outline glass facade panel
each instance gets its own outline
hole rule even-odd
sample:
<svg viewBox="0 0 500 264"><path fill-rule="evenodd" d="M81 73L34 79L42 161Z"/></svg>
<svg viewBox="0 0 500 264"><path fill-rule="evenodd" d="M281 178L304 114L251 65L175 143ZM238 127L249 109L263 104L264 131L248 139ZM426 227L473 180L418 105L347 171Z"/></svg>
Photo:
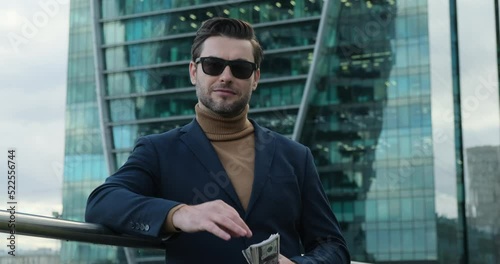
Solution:
<svg viewBox="0 0 500 264"><path fill-rule="evenodd" d="M114 149L128 149L133 148L137 135L137 125L124 125L122 126L114 126L113 129L113 145ZM120 158L117 154L117 159L120 160L124 158L120 156Z"/></svg>
<svg viewBox="0 0 500 264"><path fill-rule="evenodd" d="M193 116L186 116L185 119L180 119L176 120L168 121L153 122L144 124L138 124L137 127L137 137L144 136L150 134L155 134L162 133L167 131L181 126L187 124L192 121Z"/></svg>
<svg viewBox="0 0 500 264"><path fill-rule="evenodd" d="M284 135L290 135L293 133L293 129L297 115L297 109L293 109L289 110L277 110L266 112L252 113L251 111L249 114L249 118L253 119L260 125L268 128Z"/></svg>
<svg viewBox="0 0 500 264"><path fill-rule="evenodd" d="M305 50L300 50L292 52L266 54L264 59L261 64L261 78L269 78L287 76L293 76L304 75L308 73L312 58L312 50L307 49Z"/></svg>
<svg viewBox="0 0 500 264"><path fill-rule="evenodd" d="M268 51L276 49L295 47L314 45L315 44L318 27L318 20L316 20L290 24L283 28L283 25L260 27L255 29L256 36L264 51Z"/></svg>
<svg viewBox="0 0 500 264"><path fill-rule="evenodd" d="M191 58L191 50L192 38L179 39L144 43L140 44L136 44L106 48L104 51L106 59L106 69L109 70L125 69L130 67L134 67L182 61L189 61Z"/></svg>
<svg viewBox="0 0 500 264"><path fill-rule="evenodd" d="M116 99L109 102L111 117L111 122L136 120L155 118L163 118L182 115L194 115L194 106L198 101L194 91L191 92L150 96L143 96L124 99Z"/></svg>
<svg viewBox="0 0 500 264"><path fill-rule="evenodd" d="M116 163L121 165L125 161L133 147L137 138L145 135L162 133L167 131L181 126L186 124L190 122L194 116L186 116L185 118L172 120L158 121L146 123L142 123L130 125L117 125L113 126L113 146L115 151L123 151L123 153L118 153L117 156L118 162Z"/></svg>
<svg viewBox="0 0 500 264"><path fill-rule="evenodd" d="M305 79L300 80L283 82L277 82L265 83L259 84L258 88L252 94L250 105L251 109L258 108L275 107L279 106L298 105L300 104L305 83Z"/></svg>
<svg viewBox="0 0 500 264"><path fill-rule="evenodd" d="M104 78L105 82L106 90L107 95L114 96L138 93L146 93L146 92L180 88L192 87L189 77L188 64L186 63L185 65L168 67L154 68L143 70L138 70L105 74Z"/></svg>

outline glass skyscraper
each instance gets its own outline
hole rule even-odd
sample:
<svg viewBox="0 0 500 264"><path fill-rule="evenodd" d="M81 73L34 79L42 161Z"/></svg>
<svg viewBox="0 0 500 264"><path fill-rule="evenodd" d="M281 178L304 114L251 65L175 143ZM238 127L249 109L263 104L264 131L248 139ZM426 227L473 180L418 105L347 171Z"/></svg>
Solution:
<svg viewBox="0 0 500 264"><path fill-rule="evenodd" d="M450 69L449 90L435 84L433 55L431 45L433 38L430 10L433 6L426 0L294 0L290 1L126 0L79 0L71 2L71 12L63 217L82 221L87 194L125 162L138 136L162 132L185 124L192 120L197 99L188 74L191 44L196 30L204 20L217 16L240 18L252 23L265 52L261 68L261 80L251 99L249 118L310 147L326 192L343 230L354 260L375 263L496 263L500 260L496 242L500 229L491 222L494 216L486 213L494 209L500 176L483 177L481 181L473 180L476 174L487 175L480 165L472 165L465 176L462 140L460 88L459 77L455 1L450 1L444 17L449 21L451 36L447 43L451 60L446 66ZM78 243L63 243L63 263L119 263L129 261L163 261L162 252L101 247ZM470 149L470 162L476 164L482 153L491 153L494 148ZM442 114L443 105L435 97L445 98L450 114ZM497 182L479 193L486 180ZM500 163L498 156L487 161L494 167ZM450 123L441 122L441 116L449 117Z"/></svg>
<svg viewBox="0 0 500 264"><path fill-rule="evenodd" d="M63 211L62 218L77 221L84 221L84 216L86 200L91 190L101 183L108 174L102 142L102 133L100 127L99 107L97 101L94 51L90 3L86 0L72 0L70 4L70 28L68 64L65 136L65 151L63 189ZM74 242L61 242L61 263L98 263L102 260L112 259L118 264L120 260L114 248Z"/></svg>

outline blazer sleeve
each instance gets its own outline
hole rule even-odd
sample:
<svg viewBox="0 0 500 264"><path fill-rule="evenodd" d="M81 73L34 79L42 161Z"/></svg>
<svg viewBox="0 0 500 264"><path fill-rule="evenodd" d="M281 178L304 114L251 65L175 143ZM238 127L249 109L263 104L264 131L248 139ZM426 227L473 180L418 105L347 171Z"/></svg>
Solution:
<svg viewBox="0 0 500 264"><path fill-rule="evenodd" d="M306 148L305 170L302 185L302 212L300 224L300 228L301 240L304 248L305 254L291 258L291 260L297 263L320 263L337 264L350 263L350 255L345 241L341 233L338 222L332 211L320 180L309 148Z"/></svg>
<svg viewBox="0 0 500 264"><path fill-rule="evenodd" d="M116 232L124 234L149 236L158 237L164 235L164 223L169 211L180 203L156 197L159 191L161 177L157 151L154 145L148 137L141 137L137 142L131 154L125 164L115 173L106 179L105 183L96 188L90 195L87 202L85 217L85 221L101 224L111 229Z"/></svg>

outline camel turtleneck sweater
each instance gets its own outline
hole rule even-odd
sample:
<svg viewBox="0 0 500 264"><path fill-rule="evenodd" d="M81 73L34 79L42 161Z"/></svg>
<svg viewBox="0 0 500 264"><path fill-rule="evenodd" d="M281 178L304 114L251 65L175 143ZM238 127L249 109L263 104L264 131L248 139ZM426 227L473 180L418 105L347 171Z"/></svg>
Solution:
<svg viewBox="0 0 500 264"><path fill-rule="evenodd" d="M196 119L202 129L214 148L232 184L244 209L246 210L250 199L254 177L254 171L255 151L254 144L255 140L254 133L254 128L251 122L246 118L249 108L248 104L242 113L235 117L227 118L219 116L207 109L200 107L198 103L195 107ZM166 228L167 232L172 232L179 231L172 225L172 218L174 213L184 205L180 205L173 208L169 213L167 217Z"/></svg>
<svg viewBox="0 0 500 264"><path fill-rule="evenodd" d="M203 109L197 104L195 108L196 114L196 118L202 129L212 144L232 184L245 211L247 208L251 193L254 176L254 160L255 154L254 141L254 127L247 118L247 114L249 109L248 105L240 115L230 118L221 117L211 112L207 109Z"/></svg>

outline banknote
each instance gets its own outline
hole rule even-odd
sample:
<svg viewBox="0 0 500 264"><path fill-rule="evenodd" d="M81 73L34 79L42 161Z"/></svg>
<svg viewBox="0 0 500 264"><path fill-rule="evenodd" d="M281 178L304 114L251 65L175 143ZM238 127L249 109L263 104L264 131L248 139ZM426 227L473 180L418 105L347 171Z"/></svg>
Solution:
<svg viewBox="0 0 500 264"><path fill-rule="evenodd" d="M259 243L250 245L247 249L243 250L242 252L245 258L249 264L279 264L280 244L280 238L279 234L272 234L269 238Z"/></svg>

